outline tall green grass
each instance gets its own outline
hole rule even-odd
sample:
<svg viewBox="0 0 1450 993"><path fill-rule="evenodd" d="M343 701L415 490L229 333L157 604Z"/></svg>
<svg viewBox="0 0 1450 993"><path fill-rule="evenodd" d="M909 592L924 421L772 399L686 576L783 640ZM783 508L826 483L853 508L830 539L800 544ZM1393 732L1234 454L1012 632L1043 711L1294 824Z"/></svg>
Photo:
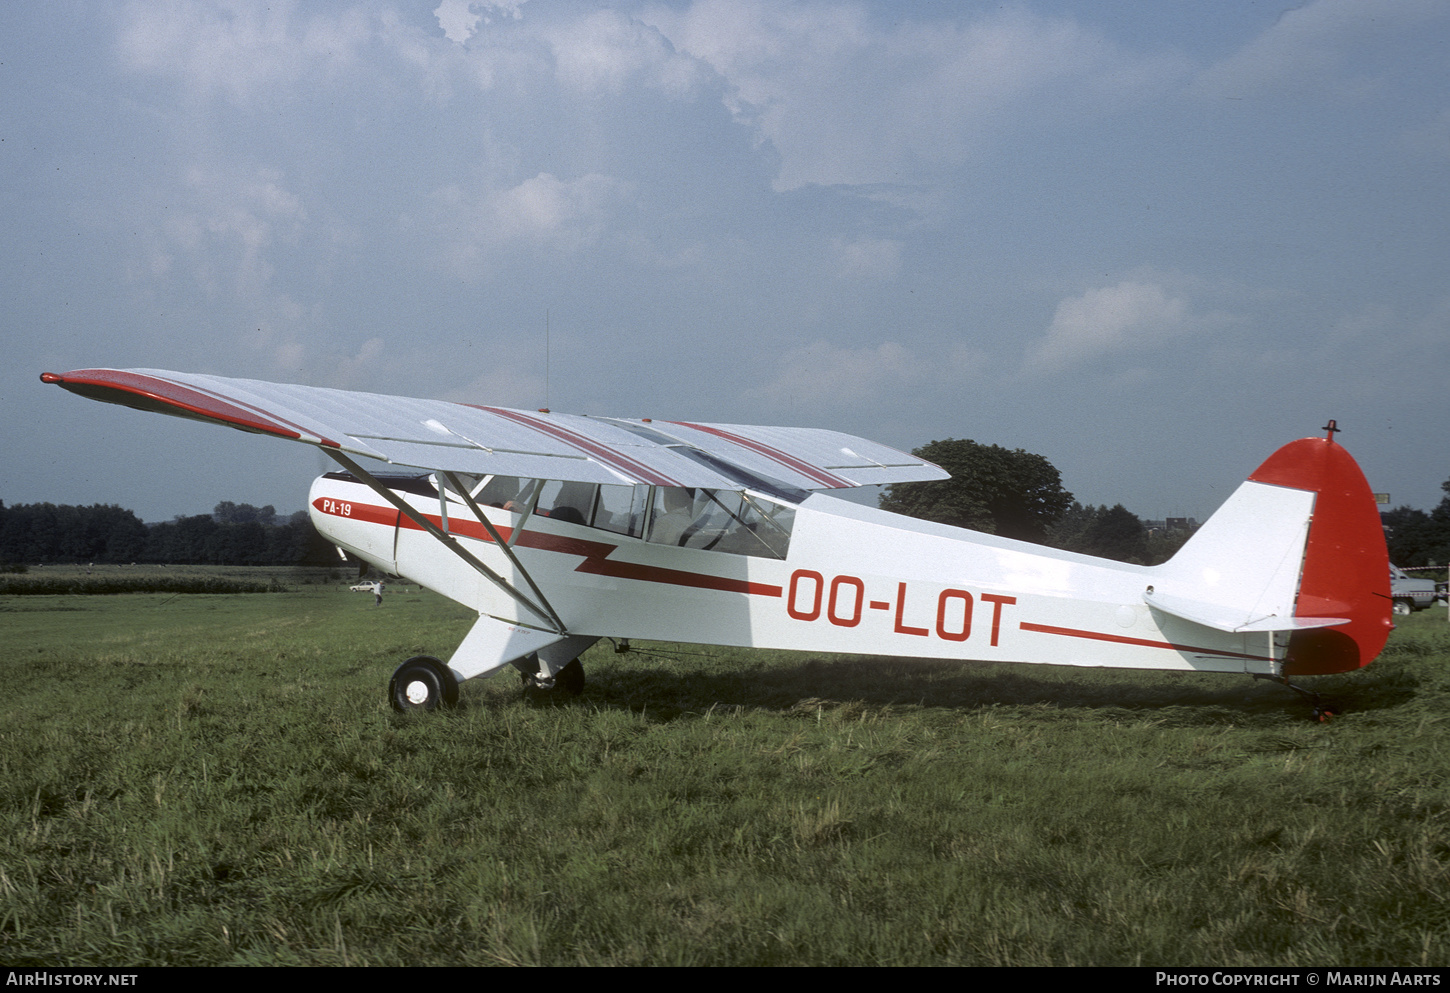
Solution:
<svg viewBox="0 0 1450 993"><path fill-rule="evenodd" d="M425 717L393 715L382 693L389 671L410 654L448 654L469 626L468 612L428 593L389 593L383 608L339 585L257 596L0 597L0 661L9 691L0 718L0 959L13 964L1240 964L1444 965L1450 960L1449 627L1439 612L1406 618L1381 659L1363 672L1317 681L1344 714L1322 725L1285 689L1236 677L871 660L663 645L616 656L607 642L585 655L590 682L581 698L559 706L527 702L512 674L464 685L458 709Z"/></svg>

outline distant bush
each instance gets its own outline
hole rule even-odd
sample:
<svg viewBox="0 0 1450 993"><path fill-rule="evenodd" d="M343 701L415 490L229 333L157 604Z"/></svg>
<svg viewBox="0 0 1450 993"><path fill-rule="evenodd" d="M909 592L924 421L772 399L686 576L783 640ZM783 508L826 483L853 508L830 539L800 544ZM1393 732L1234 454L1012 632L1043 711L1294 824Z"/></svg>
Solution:
<svg viewBox="0 0 1450 993"><path fill-rule="evenodd" d="M289 588L275 580L268 582L254 582L211 577L49 577L29 576L24 579L11 579L0 575L0 595L107 595L129 593L219 594L287 592Z"/></svg>

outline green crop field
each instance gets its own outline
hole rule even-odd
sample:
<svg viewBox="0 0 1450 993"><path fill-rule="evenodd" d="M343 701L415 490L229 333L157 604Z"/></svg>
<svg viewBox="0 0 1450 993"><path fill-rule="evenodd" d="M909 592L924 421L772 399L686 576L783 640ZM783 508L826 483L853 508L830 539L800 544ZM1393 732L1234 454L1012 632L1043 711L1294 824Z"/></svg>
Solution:
<svg viewBox="0 0 1450 993"><path fill-rule="evenodd" d="M617 656L607 642L587 652L585 694L561 706L526 701L513 674L464 685L458 709L429 716L392 714L383 694L392 667L414 653L449 655L469 625L468 611L415 587L391 587L382 608L335 577L261 569L226 573L289 591L237 594L0 595L0 665L8 688L0 722L0 960L12 965L303 964L855 964L1450 965L1450 629L1443 608L1404 619L1379 662L1356 674L1312 680L1344 713L1321 725L1287 689L1238 677L893 661L651 644Z"/></svg>

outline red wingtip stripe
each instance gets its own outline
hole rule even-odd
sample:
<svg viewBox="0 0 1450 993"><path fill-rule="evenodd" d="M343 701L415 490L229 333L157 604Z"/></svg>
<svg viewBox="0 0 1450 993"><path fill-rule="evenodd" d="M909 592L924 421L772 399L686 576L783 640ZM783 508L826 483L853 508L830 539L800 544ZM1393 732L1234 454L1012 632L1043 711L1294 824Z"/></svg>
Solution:
<svg viewBox="0 0 1450 993"><path fill-rule="evenodd" d="M42 373L41 380L89 398L133 407L140 409L221 422L245 429L296 440L316 437L290 421L248 403L158 377L120 370L102 369L83 369L60 374ZM340 449L340 443L328 438L318 437L318 443Z"/></svg>

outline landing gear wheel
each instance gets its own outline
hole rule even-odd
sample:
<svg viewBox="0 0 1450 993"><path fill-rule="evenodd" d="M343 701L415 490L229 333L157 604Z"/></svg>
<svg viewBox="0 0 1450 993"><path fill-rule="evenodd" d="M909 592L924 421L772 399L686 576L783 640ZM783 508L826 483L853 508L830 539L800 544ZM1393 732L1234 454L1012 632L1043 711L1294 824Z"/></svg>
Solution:
<svg viewBox="0 0 1450 993"><path fill-rule="evenodd" d="M570 662L556 673L552 681L547 681L540 678L537 669L532 673L521 670L526 696L536 701L557 700L578 696L582 693L586 680L581 662L576 658Z"/></svg>
<svg viewBox="0 0 1450 993"><path fill-rule="evenodd" d="M1413 605L1412 601L1401 599L1397 599L1393 601L1392 611L1396 615L1407 616L1413 613Z"/></svg>
<svg viewBox="0 0 1450 993"><path fill-rule="evenodd" d="M436 658L428 656L418 656L408 660L396 669L390 681L388 690L389 700L394 710L400 713L416 711L432 711L441 706L453 707L458 701L458 682L446 665Z"/></svg>

